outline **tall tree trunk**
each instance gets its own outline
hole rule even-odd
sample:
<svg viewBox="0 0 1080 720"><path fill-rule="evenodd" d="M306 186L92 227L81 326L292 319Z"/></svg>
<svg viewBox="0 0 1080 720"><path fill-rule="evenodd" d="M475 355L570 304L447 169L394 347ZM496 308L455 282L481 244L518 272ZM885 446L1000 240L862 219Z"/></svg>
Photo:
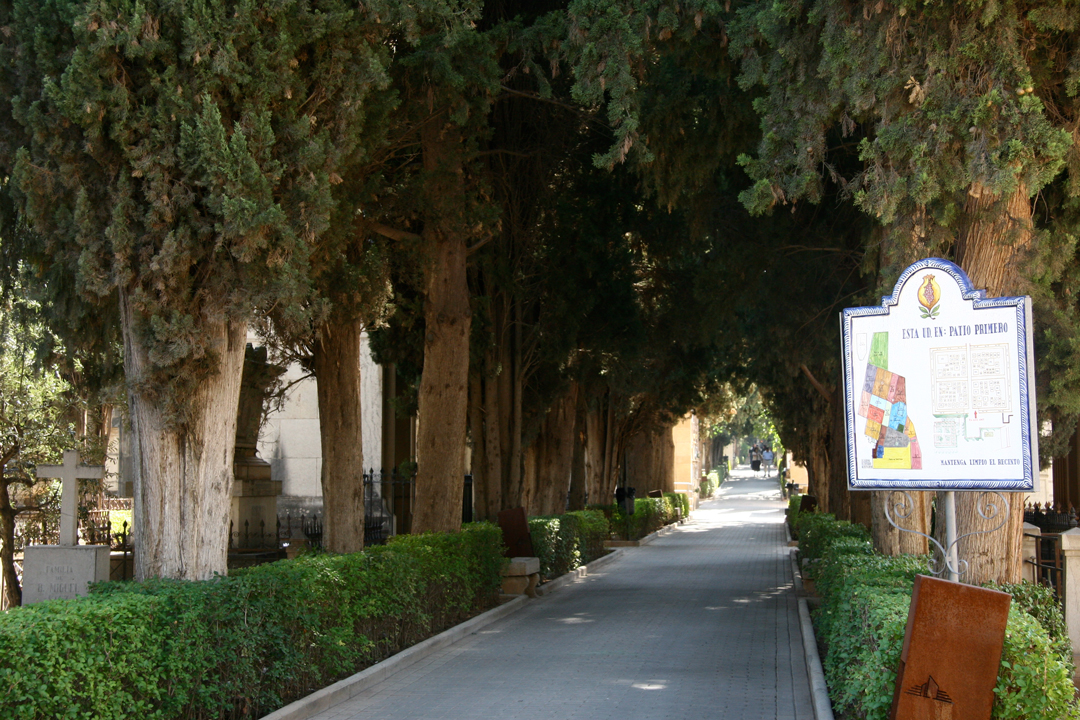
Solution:
<svg viewBox="0 0 1080 720"><path fill-rule="evenodd" d="M674 444L672 427L660 429L648 429L640 431L628 438L626 450L627 475L629 485L635 488L637 497L644 497L650 491L674 492Z"/></svg>
<svg viewBox="0 0 1080 720"><path fill-rule="evenodd" d="M571 464L570 491L569 509L573 511L585 509L587 502L588 483L586 465L586 434L587 400L585 391L575 384L577 401L576 400L573 436L573 452Z"/></svg>
<svg viewBox="0 0 1080 720"><path fill-rule="evenodd" d="M9 487L10 483L5 479L0 482L0 572L3 578L4 588L3 606L10 608L21 605L22 592L14 562L14 542L16 511L10 501ZM0 464L1 473L7 462Z"/></svg>
<svg viewBox="0 0 1080 720"><path fill-rule="evenodd" d="M809 476L809 494L817 498L820 512L831 512L829 492L830 487L827 457L828 453L829 423L820 415L829 412L829 406L821 407L818 417L812 424L809 434L809 456L807 464Z"/></svg>
<svg viewBox="0 0 1080 720"><path fill-rule="evenodd" d="M604 429L604 447L603 464L604 472L599 490L605 504L612 501L614 492L618 479L615 454L617 452L615 440L614 417L614 402L610 388L606 396L606 415Z"/></svg>
<svg viewBox="0 0 1080 720"><path fill-rule="evenodd" d="M890 492L876 491L870 492L855 493L861 495L869 495L872 509L872 537L875 550L886 555L911 554L925 554L928 550L928 542L925 537L909 532L901 532L889 523L885 513L885 503L889 500ZM893 519L903 527L929 534L932 493L914 491L909 493L913 501L913 507L903 509L908 518L900 518L892 511ZM900 496L894 496L894 501Z"/></svg>
<svg viewBox="0 0 1080 720"><path fill-rule="evenodd" d="M468 439L471 455L468 470L472 476L474 511L474 520L486 520L489 516L487 509L489 490L486 471L485 436L483 421L483 369L471 369L470 374L468 412Z"/></svg>
<svg viewBox="0 0 1080 720"><path fill-rule="evenodd" d="M452 125L441 126L433 121L425 125L421 134L424 169L431 175L427 189L430 212L423 230L424 243L430 254L426 264L424 310L425 324L424 361L419 392L416 498L412 528L415 533L430 531L450 532L460 530L463 492L471 315L466 265L466 237L460 226L459 215L465 203L460 131Z"/></svg>
<svg viewBox="0 0 1080 720"><path fill-rule="evenodd" d="M313 367L317 382L322 458L321 479L324 507L324 546L329 552L350 553L362 551L364 540L364 504L362 434L360 350L361 323L357 320L342 316L335 311L320 330L313 352Z"/></svg>
<svg viewBox="0 0 1080 720"><path fill-rule="evenodd" d="M502 490L503 503L507 509L523 506L520 484L516 477L511 479L511 468L520 469L520 456L514 455L512 438L515 432L513 413L514 380L512 351L510 347L512 333L505 331L499 334L500 344L498 349L499 361L497 372L498 391L497 395L500 457L500 479ZM508 328L509 324L505 318L506 310L503 302L502 322L506 323L504 327Z"/></svg>
<svg viewBox="0 0 1080 720"><path fill-rule="evenodd" d="M1025 254L1029 251L1033 237L1030 200L1026 186L1022 185L1002 203L1000 198L976 183L969 192L964 212L969 222L957 241L956 258L976 288L984 288L989 297L1020 294L1025 281L1022 269ZM964 582L979 584L989 581L1018 582L1021 576L1022 554L1023 494L1006 492L1009 508L1005 526L995 532L970 536L958 543L959 558L968 562L967 571L961 578ZM956 497L957 535L993 528L1000 520L1001 507L996 518L987 521L979 515L979 502L984 494L976 492L957 492ZM944 536L944 521L937 523L939 535Z"/></svg>
<svg viewBox="0 0 1080 720"><path fill-rule="evenodd" d="M126 292L121 290L121 315L132 444L132 468L135 493L134 503L135 579L161 577L199 581L227 573L228 536L238 404L244 356L246 325L239 322L205 321L204 333L215 340L215 353L205 359L207 376L198 383L190 399L190 414L181 422L166 416L162 405L144 390L151 366Z"/></svg>
<svg viewBox="0 0 1080 720"><path fill-rule="evenodd" d="M602 495L604 485L605 457L604 450L606 446L605 425L606 409L602 401L598 401L596 406L590 406L586 412L585 435L585 461L587 476L587 504L605 504L611 499Z"/></svg>
<svg viewBox="0 0 1080 720"><path fill-rule="evenodd" d="M503 491L504 483L502 444L502 427L500 423L499 390L498 378L485 377L483 385L484 392L483 403L485 474L485 486L486 498L484 507L488 518L495 518L498 512L506 508ZM489 355L489 369L494 367L494 350Z"/></svg>
<svg viewBox="0 0 1080 720"><path fill-rule="evenodd" d="M559 396L549 409L540 432L533 444L536 448L535 463L535 486L532 506L538 515L558 515L565 511L570 482L574 448L574 421L577 402L577 385L572 385L568 391Z"/></svg>
<svg viewBox="0 0 1080 720"><path fill-rule="evenodd" d="M832 398L827 407L829 422L827 449L826 470L828 474L829 494L829 512L834 514L838 519L851 521L852 517L851 506L851 493L848 488L845 420L843 405L840 399L842 396L837 385L830 394ZM838 379L843 368L838 370Z"/></svg>
<svg viewBox="0 0 1080 720"><path fill-rule="evenodd" d="M508 496L515 505L528 507L529 501L525 488L523 447L522 441L523 407L523 380L521 336L521 312L520 305L516 298L511 298L512 306L512 332L508 335L512 338L511 355L512 362L508 370L508 379L511 383L511 424L509 430L509 439L510 445L508 461Z"/></svg>
<svg viewBox="0 0 1080 720"><path fill-rule="evenodd" d="M543 443L534 441L522 450L520 506L524 508L527 516L536 516L548 514L543 511L537 494L538 488L538 477L537 479L540 445Z"/></svg>

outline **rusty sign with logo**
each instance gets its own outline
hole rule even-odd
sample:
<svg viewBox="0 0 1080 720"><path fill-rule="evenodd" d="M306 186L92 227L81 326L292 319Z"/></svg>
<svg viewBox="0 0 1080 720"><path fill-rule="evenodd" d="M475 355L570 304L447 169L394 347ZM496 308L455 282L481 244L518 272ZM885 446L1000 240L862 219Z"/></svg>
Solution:
<svg viewBox="0 0 1080 720"><path fill-rule="evenodd" d="M1010 594L921 575L916 577L889 720L990 720L1011 599Z"/></svg>

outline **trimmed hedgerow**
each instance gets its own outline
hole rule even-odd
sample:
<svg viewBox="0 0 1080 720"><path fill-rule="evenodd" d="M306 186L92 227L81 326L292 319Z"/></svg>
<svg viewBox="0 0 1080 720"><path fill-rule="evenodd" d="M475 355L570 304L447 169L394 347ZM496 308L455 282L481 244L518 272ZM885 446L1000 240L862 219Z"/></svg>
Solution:
<svg viewBox="0 0 1080 720"><path fill-rule="evenodd" d="M673 508L679 509L680 513L679 517L684 519L689 517L690 513L690 507L689 496L685 493L672 492L668 493L664 493L664 498L670 501Z"/></svg>
<svg viewBox="0 0 1080 720"><path fill-rule="evenodd" d="M1070 674L1074 669L1072 647L1061 606L1051 588L1043 585L1029 582L1019 583L989 583L987 587L1010 593L1013 597L1013 604L1018 606L1038 621L1041 626L1046 629L1054 650L1070 669Z"/></svg>
<svg viewBox="0 0 1080 720"><path fill-rule="evenodd" d="M50 718L142 719L257 717L375 662L490 606L496 600L503 561L501 535L497 525L479 523L465 526L461 533L401 536L385 546L350 555L319 554L263 565L204 582L157 581L101 584L85 598L36 604L0 615L0 717L27 720Z"/></svg>
<svg viewBox="0 0 1080 720"><path fill-rule="evenodd" d="M793 538L797 539L797 525L800 514L801 502L801 495L794 493L789 496L789 501L787 513L787 521L792 534Z"/></svg>
<svg viewBox="0 0 1080 720"><path fill-rule="evenodd" d="M890 707L915 575L926 571L926 556L887 557L872 552L868 541L852 536L845 524L821 519L809 524L801 520L802 527L816 531L821 553L814 572L816 587L824 602L814 616L815 632L826 648L823 663L834 711L847 718L866 720L884 720ZM1050 637L1061 630L1059 613L1043 591L1027 584L1007 587L1016 591L1010 612L992 716L995 720L1051 720L1080 717L1071 680L1071 664L1061 656L1062 646ZM1051 634L1041 622L1056 628Z"/></svg>
<svg viewBox="0 0 1080 720"><path fill-rule="evenodd" d="M541 575L545 580L560 576L577 568L604 554L603 544L609 533L608 521L602 512L594 510L568 512L558 516L528 518L530 533L534 549L540 561Z"/></svg>
<svg viewBox="0 0 1080 720"><path fill-rule="evenodd" d="M821 558L828 545L838 538L844 537L869 541L871 536L864 526L844 521L837 521L832 514L816 513L799 513L797 517L796 526L799 542L799 552L802 557L813 560Z"/></svg>

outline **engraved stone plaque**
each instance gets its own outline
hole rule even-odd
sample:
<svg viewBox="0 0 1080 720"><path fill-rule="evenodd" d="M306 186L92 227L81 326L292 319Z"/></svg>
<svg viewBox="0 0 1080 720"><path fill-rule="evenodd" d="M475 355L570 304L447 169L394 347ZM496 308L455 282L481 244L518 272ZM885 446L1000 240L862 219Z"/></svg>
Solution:
<svg viewBox="0 0 1080 720"><path fill-rule="evenodd" d="M45 600L68 599L87 594L89 583L109 580L110 547L105 545L52 546L33 545L26 547L23 580L23 604L28 605Z"/></svg>
<svg viewBox="0 0 1080 720"><path fill-rule="evenodd" d="M1011 597L1006 593L920 575L916 577L889 720L990 720Z"/></svg>

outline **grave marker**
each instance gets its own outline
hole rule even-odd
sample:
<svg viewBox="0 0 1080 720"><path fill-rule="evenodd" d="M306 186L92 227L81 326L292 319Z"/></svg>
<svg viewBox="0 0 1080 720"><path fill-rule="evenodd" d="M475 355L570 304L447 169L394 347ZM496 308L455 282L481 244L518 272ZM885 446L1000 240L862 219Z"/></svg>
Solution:
<svg viewBox="0 0 1080 720"><path fill-rule="evenodd" d="M99 479L104 477L104 467L80 465L77 451L69 450L64 452L64 464L59 466L37 466L37 478L57 478L62 481L61 508L60 545L32 545L26 548L24 556L23 589L23 604L28 605L45 600L73 598L88 593L88 582L108 581L110 566L110 547L106 545L78 545L77 523L78 479Z"/></svg>
<svg viewBox="0 0 1080 720"><path fill-rule="evenodd" d="M41 479L53 478L62 480L60 536L59 544L65 546L74 546L78 544L77 529L78 479L100 479L104 477L104 467L79 465L79 455L77 450L66 450L63 455L64 464L60 466L52 465L39 465L36 469L36 476Z"/></svg>

